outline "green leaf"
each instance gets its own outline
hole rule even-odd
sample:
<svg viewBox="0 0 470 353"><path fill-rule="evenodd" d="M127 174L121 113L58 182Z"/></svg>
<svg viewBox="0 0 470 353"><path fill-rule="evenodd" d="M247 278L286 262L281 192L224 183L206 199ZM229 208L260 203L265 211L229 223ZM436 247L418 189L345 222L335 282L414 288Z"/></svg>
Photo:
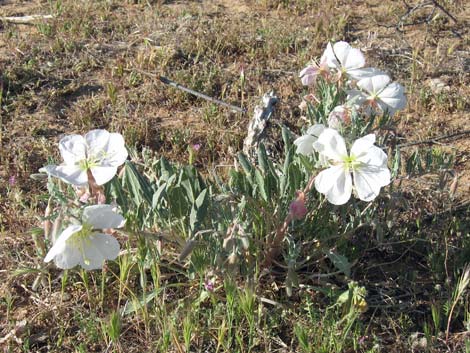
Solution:
<svg viewBox="0 0 470 353"><path fill-rule="evenodd" d="M267 174L269 171L269 165L268 158L265 147L263 143L260 143L258 147L258 163L260 167L264 174Z"/></svg>
<svg viewBox="0 0 470 353"><path fill-rule="evenodd" d="M171 165L163 156L160 160L160 166L161 172L160 170L161 175L161 179L167 181L174 173L173 167Z"/></svg>
<svg viewBox="0 0 470 353"><path fill-rule="evenodd" d="M167 191L168 195L168 201L171 213L175 217L180 219L187 215L187 213L189 206L188 200L186 199L185 194L182 187L177 186Z"/></svg>
<svg viewBox="0 0 470 353"><path fill-rule="evenodd" d="M342 272L347 276L350 277L351 273L351 265L346 257L342 255L340 255L335 252L331 250L325 251L327 256L332 262L337 269Z"/></svg>
<svg viewBox="0 0 470 353"><path fill-rule="evenodd" d="M124 173L125 177L124 179L127 180L132 191L134 200L137 201L136 205L140 205L143 197L150 206L152 203L153 190L150 184L144 176L138 171L133 163L129 161L125 161L125 169Z"/></svg>
<svg viewBox="0 0 470 353"><path fill-rule="evenodd" d="M255 176L257 184L259 188L260 193L262 197L265 201L268 201L268 196L266 191L265 180L263 176L260 171L256 169L255 172Z"/></svg>
<svg viewBox="0 0 470 353"><path fill-rule="evenodd" d="M164 196L166 193L167 184L165 181L163 184L159 186L157 190L154 194L152 200L152 208L155 209L160 204L161 200Z"/></svg>

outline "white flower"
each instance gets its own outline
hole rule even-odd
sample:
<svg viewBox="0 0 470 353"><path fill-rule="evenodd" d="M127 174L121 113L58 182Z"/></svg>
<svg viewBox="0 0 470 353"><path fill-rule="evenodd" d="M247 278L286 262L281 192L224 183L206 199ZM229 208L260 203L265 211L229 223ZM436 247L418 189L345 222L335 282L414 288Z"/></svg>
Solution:
<svg viewBox="0 0 470 353"><path fill-rule="evenodd" d="M122 135L117 133L110 133L105 130L92 130L84 136L78 135L72 135L62 138L59 143L59 147L64 163L58 166L52 165L48 165L44 169L48 174L57 177L70 184L78 186L83 186L87 184L88 180L88 171L90 171L97 185L103 185L114 177L117 171L117 167L124 163L128 155Z"/></svg>
<svg viewBox="0 0 470 353"><path fill-rule="evenodd" d="M403 86L396 82L390 82L391 80L389 76L385 74L381 74L370 77L363 78L356 83L360 90L349 90L347 100L354 100L355 103L360 104L365 104L368 109L378 109L384 112L387 111L391 116L398 110L405 108L406 104L406 99Z"/></svg>
<svg viewBox="0 0 470 353"><path fill-rule="evenodd" d="M63 231L47 254L44 260L46 262L54 261L57 267L64 269L69 269L79 265L87 270L101 269L105 260L113 260L118 256L120 248L119 243L113 236L95 231L98 229L118 228L124 225L125 219L120 215L113 211L113 206L109 205L94 205L85 208L83 214L83 223L69 226Z"/></svg>
<svg viewBox="0 0 470 353"><path fill-rule="evenodd" d="M329 161L329 168L319 173L315 180L315 186L318 192L325 194L329 202L336 205L341 205L346 203L350 198L352 191L353 178L356 193L359 198L364 201L371 201L377 197L382 187L390 184L390 172L387 166L387 155L379 148L373 145L375 142L375 134L370 134L364 137L357 139L352 146L350 153L348 155L344 139L335 129L326 128L314 144L314 148Z"/></svg>
<svg viewBox="0 0 470 353"><path fill-rule="evenodd" d="M322 59L324 59L330 68L338 70L340 75L348 75L354 77L355 70L362 69L365 65L365 59L363 55L359 49L353 48L346 42L341 41L332 45L328 43L327 47L323 54Z"/></svg>
<svg viewBox="0 0 470 353"><path fill-rule="evenodd" d="M296 152L300 154L307 155L313 154L314 150L313 145L325 128L324 124L315 124L307 130L306 134L296 139L294 143L297 147Z"/></svg>
<svg viewBox="0 0 470 353"><path fill-rule="evenodd" d="M363 78L368 77L382 73L381 71L374 68L364 68L365 64L365 60L364 56L360 50L356 48L352 48L347 42L340 41L332 45L329 42L322 56L329 68L337 70L339 78L343 77L345 75L355 80L359 80Z"/></svg>

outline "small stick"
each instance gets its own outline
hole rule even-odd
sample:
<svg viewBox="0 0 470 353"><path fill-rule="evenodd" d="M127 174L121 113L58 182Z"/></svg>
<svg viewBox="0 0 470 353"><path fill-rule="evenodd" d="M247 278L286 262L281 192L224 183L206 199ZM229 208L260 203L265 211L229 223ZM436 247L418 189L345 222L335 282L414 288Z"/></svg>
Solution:
<svg viewBox="0 0 470 353"><path fill-rule="evenodd" d="M453 23L458 23L457 19L447 10L441 5L439 4L437 0L431 0L433 4L443 12L450 18L455 22Z"/></svg>
<svg viewBox="0 0 470 353"><path fill-rule="evenodd" d="M463 131L451 134L443 135L439 136L429 139L426 140L407 143L405 143L397 145L398 148L407 147L424 144L433 144L437 142L438 141L448 139L455 138L463 136L470 135L470 130L465 130Z"/></svg>
<svg viewBox="0 0 470 353"><path fill-rule="evenodd" d="M242 113L246 113L247 109L233 105L207 95L196 91L181 85L163 76L153 74L137 69L129 69L125 71L135 71L150 77L157 78L163 83L183 91L198 97L209 101L226 107L238 112Z"/></svg>

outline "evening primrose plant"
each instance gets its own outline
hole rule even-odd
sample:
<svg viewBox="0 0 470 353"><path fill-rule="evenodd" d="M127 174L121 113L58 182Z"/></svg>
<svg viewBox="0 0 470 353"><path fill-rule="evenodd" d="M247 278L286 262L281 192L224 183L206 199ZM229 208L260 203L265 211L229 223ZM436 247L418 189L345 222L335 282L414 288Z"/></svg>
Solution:
<svg viewBox="0 0 470 353"><path fill-rule="evenodd" d="M96 270L104 267L107 261L126 265L125 274L134 264L139 269L142 298L133 292L124 312L128 314L155 301L155 292L147 293L148 270L154 279L159 277L158 265L169 256L190 279L199 278L202 289L210 277L213 291L228 278L256 279L274 264L286 269L285 284L289 296L300 283L296 273L301 269L311 271L328 270L332 275L341 274L350 278L352 265L347 244L353 233L365 228L376 228L389 198L386 189L399 169L400 158L395 156L391 163L386 152L390 147L392 116L406 105L403 87L380 70L366 67L365 55L345 42L328 44L318 64L312 62L300 72L300 79L305 86L304 103L307 125L300 136L282 127L283 150L281 158L275 159L269 156L261 141L255 162L239 152L235 165L222 175L210 170L203 177L190 160L186 166L173 163L147 149L139 151L126 146L122 135L104 130L93 130L83 135L67 135L58 144L63 161L60 165L50 164L42 169L49 176L50 206L45 225L54 223L55 236L48 236L46 262L53 261L58 268Z"/></svg>

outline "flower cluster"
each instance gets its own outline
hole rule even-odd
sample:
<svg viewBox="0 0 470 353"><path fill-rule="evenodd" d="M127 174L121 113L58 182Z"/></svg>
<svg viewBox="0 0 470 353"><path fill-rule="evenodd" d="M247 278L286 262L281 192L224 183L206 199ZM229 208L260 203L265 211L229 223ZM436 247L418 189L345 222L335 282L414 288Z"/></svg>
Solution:
<svg viewBox="0 0 470 353"><path fill-rule="evenodd" d="M365 67L365 60L364 56L358 48L352 48L347 42L341 41L332 45L329 43L320 60L320 64L312 63L302 70L299 75L303 85L310 86L314 86L319 76L326 78L328 80L339 82L341 85L345 80L350 88L347 91L347 98L346 107L354 107L355 109L364 108L364 112L370 114L374 112L387 113L392 115L398 110L403 109L406 105L406 98L404 94L404 88L399 84L391 81L390 77L383 72L375 68L369 68Z"/></svg>
<svg viewBox="0 0 470 353"><path fill-rule="evenodd" d="M92 130L83 136L79 135L70 135L61 139L59 143L59 149L64 162L60 165L49 165L41 169L51 176L56 177L69 184L73 185L76 190L80 201L87 203L89 196L95 196L99 204L88 206L83 209L82 222L74 222L65 228L56 240L44 259L45 263L54 260L57 267L64 269L69 269L79 265L86 270L101 269L105 260L113 260L118 256L120 248L118 241L111 235L106 233L113 229L122 227L126 220L115 211L115 207L106 204L102 186L113 178L116 174L118 167L124 163L128 155L122 135L104 130Z"/></svg>
<svg viewBox="0 0 470 353"><path fill-rule="evenodd" d="M319 76L323 77L327 82L335 83L345 92L346 102L333 108L328 114L328 128L322 124L315 124L307 129L306 134L298 138L294 142L297 148L297 153L305 155L318 154L320 165L325 168L316 177L314 185L317 191L325 195L328 201L336 205L346 204L354 192L361 201L372 201L379 195L380 189L390 183L391 176L387 164L387 154L375 145L376 135L372 133L356 139L352 144L348 154L347 143L339 131L347 132L352 123L353 116L358 116L362 113L367 117L373 114L387 114L391 116L398 110L403 109L406 105L406 98L404 94L404 88L398 83L392 82L389 76L378 69L365 67L365 58L359 49L353 48L346 42L341 41L334 44L329 43L320 60L320 64L312 64L303 69L300 73L302 83L307 86L315 86Z"/></svg>

